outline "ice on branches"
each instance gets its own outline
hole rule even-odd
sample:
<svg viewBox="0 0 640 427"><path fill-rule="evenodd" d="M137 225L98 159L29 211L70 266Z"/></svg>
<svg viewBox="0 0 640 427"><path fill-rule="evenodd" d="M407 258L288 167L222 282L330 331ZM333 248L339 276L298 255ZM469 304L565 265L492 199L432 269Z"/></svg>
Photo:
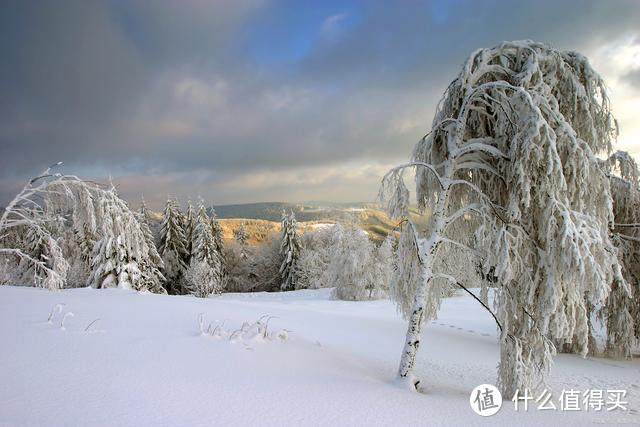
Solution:
<svg viewBox="0 0 640 427"><path fill-rule="evenodd" d="M149 280L159 266L151 253L156 250L145 239L144 232L134 214L113 188L105 188L95 183L82 180L75 176L54 173L50 167L40 175L30 180L6 208L0 219L0 253L5 259L2 276L10 276L9 282L15 284L28 284L54 290L68 286L69 259L76 258L90 266L89 285L96 287L115 286L157 292L164 292L159 280Z"/></svg>
<svg viewBox="0 0 640 427"><path fill-rule="evenodd" d="M476 51L469 57L459 75L447 88L435 114L431 130L415 147L410 162L391 171L383 181L381 194L392 215L406 210L408 193L399 174L401 170L414 167L417 204L429 221L425 229L408 228L415 242L414 247L405 244L401 257L420 257L421 273L413 295L402 294L403 306L412 297L409 329L399 376L410 376L430 288L439 277L460 284L471 272L433 270L453 247L466 251L479 263L480 276L490 275L497 286L496 314L502 328L499 382L505 392L511 393L518 387L534 387L549 368L556 345L573 345L583 355L588 351L590 307L604 304L613 283L625 286L608 226L613 220L611 186L597 156L611 152L617 131L616 123L611 114L604 82L582 55L574 52L561 52L546 45L528 41L518 41ZM397 272L410 278L405 269L413 268L411 262Z"/></svg>

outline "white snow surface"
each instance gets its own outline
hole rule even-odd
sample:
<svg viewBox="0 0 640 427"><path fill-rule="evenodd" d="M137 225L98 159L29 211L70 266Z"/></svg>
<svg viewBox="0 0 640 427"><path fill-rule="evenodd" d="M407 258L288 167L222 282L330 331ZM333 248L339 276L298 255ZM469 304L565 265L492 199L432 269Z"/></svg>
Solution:
<svg viewBox="0 0 640 427"><path fill-rule="evenodd" d="M391 301L351 302L330 300L330 289L298 291L285 293L227 294L206 299L138 293L119 289L76 289L53 292L40 289L3 286L0 290L0 426L107 426L302 425L523 425L540 426L551 425L640 424L640 363L565 355L558 356L549 381L557 400L562 389L627 389L630 411L594 412L537 411L515 412L509 395L499 413L486 419L475 414L469 406L469 394L476 385L494 383L499 355L495 326L490 316L470 296L462 295L444 300L439 319L425 327L415 371L425 388L421 393L406 391L394 381L406 327ZM266 315L278 316L269 322L269 331L288 330L288 341L230 340L200 335L197 316L203 313L205 323L224 321L228 331ZM67 311L75 314L66 318L63 330L59 323ZM52 324L46 321L52 311L56 312ZM61 314L53 309L58 304L64 304Z"/></svg>

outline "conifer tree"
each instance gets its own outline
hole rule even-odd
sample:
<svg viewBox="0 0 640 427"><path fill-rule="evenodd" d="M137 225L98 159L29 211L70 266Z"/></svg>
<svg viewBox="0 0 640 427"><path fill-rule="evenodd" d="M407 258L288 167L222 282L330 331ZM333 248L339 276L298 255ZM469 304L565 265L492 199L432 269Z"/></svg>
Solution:
<svg viewBox="0 0 640 427"><path fill-rule="evenodd" d="M226 260L224 254L225 254L223 238L223 231L222 227L219 222L216 215L215 209L211 206L209 210L210 212L210 216L211 230L214 238L214 242L216 246L216 251L220 254L221 269L221 273L223 277L226 275Z"/></svg>
<svg viewBox="0 0 640 427"><path fill-rule="evenodd" d="M184 262L188 264L193 254L192 249L193 244L194 232L196 220L193 208L190 199L187 204L187 210L183 217L184 219L184 225L185 243L185 248L187 252L187 258Z"/></svg>
<svg viewBox="0 0 640 427"><path fill-rule="evenodd" d="M185 292L182 285L183 274L187 267L185 260L188 256L184 231L182 225L181 215L177 203L173 200L169 199L166 204L160 234L160 245L159 252L164 263L164 274L166 281L166 288L169 293L174 294L181 294Z"/></svg>
<svg viewBox="0 0 640 427"><path fill-rule="evenodd" d="M299 238L297 232L297 224L293 210L288 215L283 209L282 213L280 253L282 260L279 271L281 278L281 291L287 291L296 289L296 266L300 252L300 247Z"/></svg>
<svg viewBox="0 0 640 427"><path fill-rule="evenodd" d="M242 222L238 228L234 232L234 237L236 241L240 248L240 255L239 255L241 259L247 259L247 243L248 237L246 231L244 222Z"/></svg>
<svg viewBox="0 0 640 427"><path fill-rule="evenodd" d="M217 249L213 233L211 229L211 222L207 215L205 205L201 200L195 220L195 226L193 234L193 251L189 268L185 274L186 286L190 292L199 297L206 297L213 293L221 293L223 289L221 263L221 254Z"/></svg>

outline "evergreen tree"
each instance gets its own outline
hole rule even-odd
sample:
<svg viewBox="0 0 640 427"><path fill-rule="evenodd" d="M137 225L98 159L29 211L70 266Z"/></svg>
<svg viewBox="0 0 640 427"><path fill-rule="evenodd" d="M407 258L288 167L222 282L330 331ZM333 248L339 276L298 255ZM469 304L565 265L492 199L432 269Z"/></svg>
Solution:
<svg viewBox="0 0 640 427"><path fill-rule="evenodd" d="M148 211L144 197L142 197L140 207L139 214L139 220L148 224L148 222L149 216Z"/></svg>
<svg viewBox="0 0 640 427"><path fill-rule="evenodd" d="M210 217L211 229L216 247L217 252L220 254L221 269L221 273L223 277L226 275L226 261L224 248L223 235L223 231L221 225L217 219L215 209L212 207L210 207Z"/></svg>
<svg viewBox="0 0 640 427"><path fill-rule="evenodd" d="M221 254L217 249L213 233L211 229L211 222L207 215L206 210L203 203L201 201L195 221L195 226L193 234L193 252L190 263L190 266L185 275L186 285L190 292L199 297L206 297L213 293L222 293L222 287Z"/></svg>
<svg viewBox="0 0 640 427"><path fill-rule="evenodd" d="M148 253L149 253L148 259L141 263L142 279L145 288L155 293L166 293L166 289L164 288L165 278L161 271L164 269L164 263L161 256L158 252L154 242L154 237L147 222L141 213L140 227L144 235L145 241L149 249Z"/></svg>
<svg viewBox="0 0 640 427"><path fill-rule="evenodd" d="M121 215L121 209L125 203L117 197L98 200L98 206L101 212L100 216L102 220L102 237L95 246L94 255L91 262L91 275L89 279L89 285L95 288L101 288L116 287L139 290L146 289L141 281L142 275L140 268L139 261L143 261L148 255L148 248L144 241L144 237L142 234L142 242L127 237L140 233L139 224L133 214L125 216Z"/></svg>
<svg viewBox="0 0 640 427"><path fill-rule="evenodd" d="M296 264L298 260L300 252L300 245L298 235L296 230L297 226L296 219L292 210L288 215L283 209L282 216L282 225L281 238L280 253L282 260L279 272L281 277L281 291L287 291L296 289Z"/></svg>
<svg viewBox="0 0 640 427"><path fill-rule="evenodd" d="M186 213L183 217L184 219L184 225L185 243L185 248L187 252L187 258L184 262L188 264L193 254L193 243L195 224L196 220L193 209L190 199L187 204L187 209Z"/></svg>
<svg viewBox="0 0 640 427"><path fill-rule="evenodd" d="M246 231L244 222L242 222L238 228L234 232L234 237L240 248L240 259L247 259L247 247L246 249L248 237Z"/></svg>
<svg viewBox="0 0 640 427"><path fill-rule="evenodd" d="M183 274L187 267L185 260L188 256L184 231L182 225L181 215L177 204L174 200L168 199L166 205L161 228L160 239L161 243L159 252L164 263L164 275L167 281L166 288L169 293L174 294L180 294L184 293L182 285Z"/></svg>

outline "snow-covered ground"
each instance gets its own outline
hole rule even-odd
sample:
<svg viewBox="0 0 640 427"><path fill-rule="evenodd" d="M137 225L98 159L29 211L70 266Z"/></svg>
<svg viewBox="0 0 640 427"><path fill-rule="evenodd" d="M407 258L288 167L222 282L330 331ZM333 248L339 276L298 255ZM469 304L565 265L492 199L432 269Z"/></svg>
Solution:
<svg viewBox="0 0 640 427"><path fill-rule="evenodd" d="M120 290L77 289L54 292L31 288L0 287L0 426L43 425L88 426L99 425L463 425L547 425L640 424L640 363L559 355L549 382L558 396L562 389L626 389L629 411L574 412L542 411L515 412L509 395L499 413L486 419L475 414L469 406L469 394L476 385L494 382L499 350L491 317L468 296L457 296L444 301L440 318L425 329L416 370L426 389L422 394L404 390L393 382L406 325L390 301L354 302L330 301L329 290L302 291L272 294L227 294L207 299L146 294ZM225 321L224 328L231 331L266 314L278 316L269 323L269 331L288 330L288 340L235 339L231 340L200 335L198 317L202 312L205 324ZM47 319L55 304L64 304L63 313L73 312L74 316L67 316L64 329L60 328L61 313L49 324Z"/></svg>

